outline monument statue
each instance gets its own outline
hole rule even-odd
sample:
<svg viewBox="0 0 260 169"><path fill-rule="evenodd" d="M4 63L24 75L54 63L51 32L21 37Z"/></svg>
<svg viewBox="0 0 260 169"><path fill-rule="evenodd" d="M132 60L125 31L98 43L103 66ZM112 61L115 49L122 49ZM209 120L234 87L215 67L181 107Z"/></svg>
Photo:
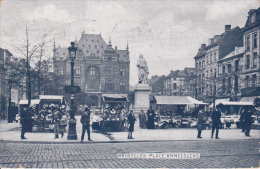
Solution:
<svg viewBox="0 0 260 169"><path fill-rule="evenodd" d="M146 60L144 59L142 54L140 54L139 57L139 59L137 63L138 71L138 83L141 84L147 84L147 79L149 72L148 66Z"/></svg>

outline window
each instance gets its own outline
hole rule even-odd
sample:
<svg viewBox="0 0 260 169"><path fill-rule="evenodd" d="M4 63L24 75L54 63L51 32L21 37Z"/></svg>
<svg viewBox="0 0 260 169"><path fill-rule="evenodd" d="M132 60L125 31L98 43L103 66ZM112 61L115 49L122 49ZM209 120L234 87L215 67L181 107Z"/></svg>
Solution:
<svg viewBox="0 0 260 169"><path fill-rule="evenodd" d="M212 54L210 54L210 63L212 63Z"/></svg>
<svg viewBox="0 0 260 169"><path fill-rule="evenodd" d="M201 75L199 75L199 83L201 83Z"/></svg>
<svg viewBox="0 0 260 169"><path fill-rule="evenodd" d="M91 45L88 46L91 47Z"/></svg>
<svg viewBox="0 0 260 169"><path fill-rule="evenodd" d="M199 70L201 70L201 62L199 62Z"/></svg>
<svg viewBox="0 0 260 169"><path fill-rule="evenodd" d="M96 52L99 53L99 51Z"/></svg>
<svg viewBox="0 0 260 169"><path fill-rule="evenodd" d="M108 75L112 75L113 73L112 67L111 66L107 66L106 69L106 71Z"/></svg>
<svg viewBox="0 0 260 169"><path fill-rule="evenodd" d="M231 77L229 77L228 80L228 92L231 92L232 86L231 81Z"/></svg>
<svg viewBox="0 0 260 169"><path fill-rule="evenodd" d="M208 76L208 71L206 71L206 78L208 78L209 74Z"/></svg>
<svg viewBox="0 0 260 169"><path fill-rule="evenodd" d="M208 65L209 59L208 61L208 56L206 56L206 62Z"/></svg>
<svg viewBox="0 0 260 169"><path fill-rule="evenodd" d="M112 59L112 57L108 57L108 61L111 61Z"/></svg>
<svg viewBox="0 0 260 169"><path fill-rule="evenodd" d="M61 67L59 68L58 69L58 74L63 75L64 71L63 73L63 68Z"/></svg>
<svg viewBox="0 0 260 169"><path fill-rule="evenodd" d="M205 76L206 75L202 74L202 82L204 83Z"/></svg>
<svg viewBox="0 0 260 169"><path fill-rule="evenodd" d="M95 75L95 67L90 67L90 75Z"/></svg>
<svg viewBox="0 0 260 169"><path fill-rule="evenodd" d="M249 87L249 76L246 76L245 79L245 83L246 87Z"/></svg>
<svg viewBox="0 0 260 169"><path fill-rule="evenodd" d="M222 81L222 88L224 94L225 92L226 87L225 84L225 78L223 78Z"/></svg>
<svg viewBox="0 0 260 169"><path fill-rule="evenodd" d="M120 74L121 76L125 76L125 69L123 68L120 69Z"/></svg>
<svg viewBox="0 0 260 169"><path fill-rule="evenodd" d="M249 69L250 67L250 55L247 55L246 60L246 69Z"/></svg>
<svg viewBox="0 0 260 169"><path fill-rule="evenodd" d="M101 47L102 48L103 48L102 44Z"/></svg>
<svg viewBox="0 0 260 169"><path fill-rule="evenodd" d="M237 91L238 91L238 76L235 76L235 80L234 84L235 82L234 86L234 90Z"/></svg>
<svg viewBox="0 0 260 169"><path fill-rule="evenodd" d="M256 74L252 75L252 87L255 87L256 85Z"/></svg>
<svg viewBox="0 0 260 169"><path fill-rule="evenodd" d="M257 34L255 34L257 33L253 34L253 48L257 48Z"/></svg>
<svg viewBox="0 0 260 169"><path fill-rule="evenodd" d="M177 84L175 83L173 83L173 90L176 90L177 88Z"/></svg>
<svg viewBox="0 0 260 169"><path fill-rule="evenodd" d="M215 67L214 70L214 78L216 78L217 71Z"/></svg>
<svg viewBox="0 0 260 169"><path fill-rule="evenodd" d="M87 51L86 49L86 53L89 53L88 49Z"/></svg>
<svg viewBox="0 0 260 169"><path fill-rule="evenodd" d="M253 66L254 68L257 67L257 53L254 53L253 56Z"/></svg>
<svg viewBox="0 0 260 169"><path fill-rule="evenodd" d="M222 74L223 74L227 73L225 71L225 65L223 65L222 68Z"/></svg>
<svg viewBox="0 0 260 169"><path fill-rule="evenodd" d="M216 61L216 53L214 53L214 61Z"/></svg>
<svg viewBox="0 0 260 169"><path fill-rule="evenodd" d="M205 69L205 61L203 59L202 64L202 69Z"/></svg>
<svg viewBox="0 0 260 169"><path fill-rule="evenodd" d="M125 90L125 82L120 82L120 90Z"/></svg>
<svg viewBox="0 0 260 169"><path fill-rule="evenodd" d="M210 77L214 76L213 75L213 70L211 68L210 73Z"/></svg>
<svg viewBox="0 0 260 169"><path fill-rule="evenodd" d="M113 91L114 89L114 82L113 84L111 80L109 80L105 83L105 87L106 91Z"/></svg>
<svg viewBox="0 0 260 169"><path fill-rule="evenodd" d="M232 71L232 65L230 64L228 64L228 72L231 73Z"/></svg>
<svg viewBox="0 0 260 169"><path fill-rule="evenodd" d="M245 43L246 49L246 50L250 50L250 36L247 36L245 41L246 45Z"/></svg>
<svg viewBox="0 0 260 169"><path fill-rule="evenodd" d="M95 45L95 48L97 48L97 45Z"/></svg>
<svg viewBox="0 0 260 169"><path fill-rule="evenodd" d="M196 63L196 70L198 70L198 63Z"/></svg>
<svg viewBox="0 0 260 169"><path fill-rule="evenodd" d="M235 63L235 71L239 71L239 60L236 60Z"/></svg>
<svg viewBox="0 0 260 169"><path fill-rule="evenodd" d="M75 66L75 74L81 74L81 66Z"/></svg>

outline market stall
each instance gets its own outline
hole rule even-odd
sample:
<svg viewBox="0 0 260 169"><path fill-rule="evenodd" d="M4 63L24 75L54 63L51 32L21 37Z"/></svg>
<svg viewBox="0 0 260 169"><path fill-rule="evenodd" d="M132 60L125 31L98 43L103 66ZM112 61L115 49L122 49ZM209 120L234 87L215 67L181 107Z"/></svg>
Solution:
<svg viewBox="0 0 260 169"><path fill-rule="evenodd" d="M207 106L208 104L201 101L199 101L189 96L153 96L150 102L151 103L153 104L152 107L155 107L156 113L155 121L157 128L179 127L190 127L190 124L196 119L192 118L193 114L195 108L199 105Z"/></svg>
<svg viewBox="0 0 260 169"><path fill-rule="evenodd" d="M66 110L65 101L63 96L55 95L40 95L39 98L39 112L37 115L36 121L35 125L37 126L37 131L41 131L44 132L49 131L53 131L54 127L53 118L53 114L55 110L59 111L62 115L60 121L61 128L65 128L67 126L67 122L68 116L67 118Z"/></svg>
<svg viewBox="0 0 260 169"><path fill-rule="evenodd" d="M33 131L33 127L36 122L36 116L39 112L39 106L40 100L38 99L35 99L31 100L30 108L31 106L30 110L29 108L30 120L28 122L31 124L28 124L28 132L29 132ZM18 104L19 105L18 108L18 112L19 112L16 116L16 121L19 122L20 122L20 114L22 109L24 108L28 108L28 100L20 100Z"/></svg>
<svg viewBox="0 0 260 169"><path fill-rule="evenodd" d="M103 94L102 97L102 104L100 116L99 121L100 119L99 123L96 119L94 127L98 128L103 131L121 131L125 129L126 127L127 122L126 117L128 109L128 101L127 94ZM98 123L99 125L96 124Z"/></svg>

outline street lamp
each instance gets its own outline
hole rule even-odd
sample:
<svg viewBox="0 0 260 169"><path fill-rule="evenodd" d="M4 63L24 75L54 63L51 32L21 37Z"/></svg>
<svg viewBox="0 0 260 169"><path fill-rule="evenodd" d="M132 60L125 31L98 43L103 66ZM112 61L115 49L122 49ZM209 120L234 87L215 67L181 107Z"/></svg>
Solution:
<svg viewBox="0 0 260 169"><path fill-rule="evenodd" d="M71 61L71 85L69 86L65 86L65 91L66 93L70 93L71 95L70 112L69 111L70 115L69 126L67 139L70 140L77 140L76 125L76 120L74 114L75 116L75 107L74 94L80 92L80 87L74 85L74 63L75 63L77 47L75 47L75 43L73 42L71 42L71 46L68 49L69 53L69 57Z"/></svg>

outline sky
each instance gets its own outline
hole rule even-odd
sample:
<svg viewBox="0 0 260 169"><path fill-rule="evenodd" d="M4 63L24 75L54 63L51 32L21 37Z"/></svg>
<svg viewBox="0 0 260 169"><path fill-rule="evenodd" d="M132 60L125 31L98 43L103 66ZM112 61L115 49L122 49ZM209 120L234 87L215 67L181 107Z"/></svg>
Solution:
<svg viewBox="0 0 260 169"><path fill-rule="evenodd" d="M107 0L98 0L94 1L86 0L57 0L53 1L49 0L2 0L0 8L0 47L8 50L18 57L22 57L21 52L17 49L22 47L25 43L25 30L27 25L29 37L30 47L41 42L44 35L46 43L44 52L45 58L52 57L53 39L55 38L56 46L64 47L68 47L71 41L79 40L83 31L87 34L101 34L104 39L107 43L111 39L113 47L118 45L118 49L125 49L128 41L130 54L130 84L133 85L137 83L137 70L136 63L141 53L147 61L149 68L149 78L153 75L168 75L171 70L183 69L186 67L195 67L194 58L201 44L207 43L209 39L224 32L225 25L231 25L233 29L235 26L244 27L250 9L256 9L260 7L260 0L173 0L169 1L165 0L115 0L111 1Z"/></svg>

